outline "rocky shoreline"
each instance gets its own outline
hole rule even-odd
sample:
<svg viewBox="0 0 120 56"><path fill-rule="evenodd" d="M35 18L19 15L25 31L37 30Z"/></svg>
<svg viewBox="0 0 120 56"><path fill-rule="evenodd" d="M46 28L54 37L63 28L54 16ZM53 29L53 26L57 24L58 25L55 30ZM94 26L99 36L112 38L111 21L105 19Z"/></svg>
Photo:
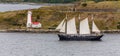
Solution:
<svg viewBox="0 0 120 56"><path fill-rule="evenodd" d="M8 32L12 32L25 33L59 33L59 31L58 30L50 29L9 29L5 30L0 30L1 33L5 32L10 33ZM101 30L102 33L120 33L120 30Z"/></svg>
<svg viewBox="0 0 120 56"><path fill-rule="evenodd" d="M7 33L12 32L25 33L59 33L59 31L55 30L51 30L50 28L50 30L38 29L9 29L5 30L0 30L0 32L9 32Z"/></svg>

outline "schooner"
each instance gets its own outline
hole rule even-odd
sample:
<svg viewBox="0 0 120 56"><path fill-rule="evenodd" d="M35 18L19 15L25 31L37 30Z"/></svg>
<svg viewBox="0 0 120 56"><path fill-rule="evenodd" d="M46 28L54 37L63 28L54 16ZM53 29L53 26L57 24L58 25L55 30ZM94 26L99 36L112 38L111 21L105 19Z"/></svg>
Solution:
<svg viewBox="0 0 120 56"><path fill-rule="evenodd" d="M68 21L67 20L67 15L65 19L63 19L63 20L58 26L56 29L56 30L60 30L58 31L62 33L58 34L59 38L59 40L100 40L103 35L103 34L100 33L100 31L96 25L93 19L93 16L92 19L92 30L90 30L88 20L88 18L86 18L83 20L79 22L79 33L77 33L76 24L75 17L74 17ZM80 21L80 17L79 15L79 19Z"/></svg>

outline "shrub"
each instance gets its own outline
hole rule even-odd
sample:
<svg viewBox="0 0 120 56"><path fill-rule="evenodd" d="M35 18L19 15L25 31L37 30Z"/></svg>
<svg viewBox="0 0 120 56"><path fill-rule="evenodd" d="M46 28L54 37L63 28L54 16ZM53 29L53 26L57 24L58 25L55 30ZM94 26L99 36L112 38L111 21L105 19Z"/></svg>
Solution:
<svg viewBox="0 0 120 56"><path fill-rule="evenodd" d="M87 3L83 3L82 6L85 7L87 6Z"/></svg>

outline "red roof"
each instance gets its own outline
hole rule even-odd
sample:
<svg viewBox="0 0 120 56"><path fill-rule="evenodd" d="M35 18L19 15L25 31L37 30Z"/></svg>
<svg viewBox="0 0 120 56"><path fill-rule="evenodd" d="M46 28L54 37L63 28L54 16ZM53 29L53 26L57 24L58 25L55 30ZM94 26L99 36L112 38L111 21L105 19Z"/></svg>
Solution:
<svg viewBox="0 0 120 56"><path fill-rule="evenodd" d="M31 23L36 25L40 23L41 22L33 22Z"/></svg>

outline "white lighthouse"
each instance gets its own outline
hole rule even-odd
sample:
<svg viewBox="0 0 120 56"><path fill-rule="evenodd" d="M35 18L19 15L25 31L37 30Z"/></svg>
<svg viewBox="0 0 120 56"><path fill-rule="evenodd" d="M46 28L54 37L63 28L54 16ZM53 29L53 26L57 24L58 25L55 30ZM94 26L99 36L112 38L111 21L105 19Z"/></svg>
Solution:
<svg viewBox="0 0 120 56"><path fill-rule="evenodd" d="M28 11L27 20L27 28L30 28L32 25L32 12L30 11Z"/></svg>
<svg viewBox="0 0 120 56"><path fill-rule="evenodd" d="M28 11L27 20L27 28L41 28L42 26L43 25L39 22L32 22L32 12L30 11Z"/></svg>

